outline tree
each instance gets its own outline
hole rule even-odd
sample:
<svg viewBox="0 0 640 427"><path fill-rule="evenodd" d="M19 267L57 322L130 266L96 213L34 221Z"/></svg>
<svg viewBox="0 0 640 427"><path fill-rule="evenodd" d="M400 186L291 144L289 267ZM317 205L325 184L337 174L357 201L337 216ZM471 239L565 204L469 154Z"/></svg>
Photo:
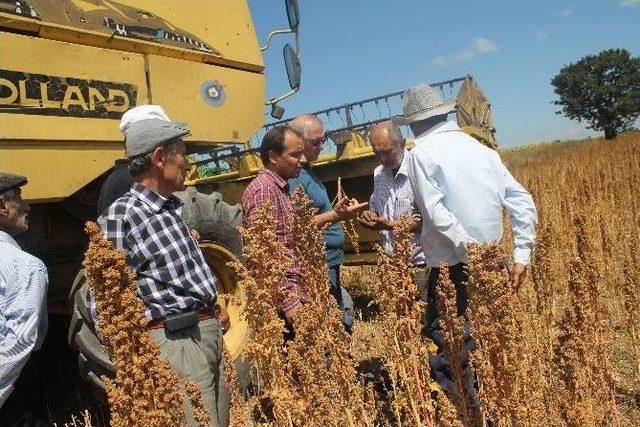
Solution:
<svg viewBox="0 0 640 427"><path fill-rule="evenodd" d="M640 115L640 57L632 57L626 49L611 49L603 51L596 55L588 55L574 63L564 66L551 82L554 87L554 92L560 97L553 103L563 107L557 114L563 114L570 118L588 122L589 128L599 131L604 131L606 139L611 139L631 126Z"/></svg>

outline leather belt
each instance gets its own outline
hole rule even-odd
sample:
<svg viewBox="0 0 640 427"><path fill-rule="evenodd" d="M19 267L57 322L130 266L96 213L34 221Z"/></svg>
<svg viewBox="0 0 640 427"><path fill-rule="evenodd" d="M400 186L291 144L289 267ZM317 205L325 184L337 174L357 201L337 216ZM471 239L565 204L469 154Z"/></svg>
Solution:
<svg viewBox="0 0 640 427"><path fill-rule="evenodd" d="M210 319L218 318L220 311L220 307L216 304L215 306L202 309L197 312L197 318L198 322ZM151 320L147 325L147 329L161 329L165 327L165 318L158 319Z"/></svg>

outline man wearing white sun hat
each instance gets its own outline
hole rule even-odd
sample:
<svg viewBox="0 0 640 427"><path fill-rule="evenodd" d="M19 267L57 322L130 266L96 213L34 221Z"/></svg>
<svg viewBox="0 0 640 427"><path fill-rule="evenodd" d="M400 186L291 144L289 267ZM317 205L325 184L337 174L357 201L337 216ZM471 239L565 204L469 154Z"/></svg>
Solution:
<svg viewBox="0 0 640 427"><path fill-rule="evenodd" d="M497 152L485 146L462 131L455 122L447 120L447 115L455 111L455 100L444 101L440 94L428 84L422 83L405 91L403 98L403 114L393 120L397 125L409 125L415 137L415 147L411 153L408 170L410 184L423 221L420 240L426 258L427 266L431 268L429 280L429 299L431 304L435 304L435 293L440 265L444 262L449 266L450 276L456 287L459 316L465 313L467 303L466 280L467 242L485 243L499 241L503 233L502 220L503 208L507 208L514 237L513 265L511 269L511 281L518 288L524 279L534 246L537 213L531 196L513 177L502 162Z"/></svg>

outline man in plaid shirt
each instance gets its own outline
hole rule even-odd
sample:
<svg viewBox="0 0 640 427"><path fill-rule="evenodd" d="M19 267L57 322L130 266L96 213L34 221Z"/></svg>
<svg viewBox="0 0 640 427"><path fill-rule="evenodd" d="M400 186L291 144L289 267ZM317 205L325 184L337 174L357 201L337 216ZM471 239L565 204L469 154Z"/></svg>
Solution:
<svg viewBox="0 0 640 427"><path fill-rule="evenodd" d="M275 213L277 239L286 246L284 256L291 260L289 267L285 272L285 277L280 285L286 296L280 308L289 323L293 323L293 315L298 307L306 298L300 282L301 278L298 264L292 248L291 231L293 216L293 208L289 193L288 179L297 177L306 161L303 152L303 140L300 134L292 129L284 126L278 126L268 131L263 138L260 149L260 156L265 167L259 170L257 175L244 191L241 201L243 213L243 224L245 228L250 226L253 212L263 206L266 201L273 203Z"/></svg>
<svg viewBox="0 0 640 427"><path fill-rule="evenodd" d="M218 316L215 305L218 279L208 266L200 249L181 217L182 202L171 193L184 189L184 181L191 166L185 155L186 147L182 139L190 134L185 124L171 122L159 106L139 106L124 114L122 127L126 136L125 145L130 171L135 181L130 191L110 205L97 220L107 239L126 254L128 266L136 273L139 295L144 303L150 332L160 344L161 356L169 360L181 379L192 378L199 384L214 426L228 426L229 397L222 365L222 333L227 313ZM185 413L189 424L195 426L189 399L184 398ZM88 305L95 320L95 304L90 298Z"/></svg>

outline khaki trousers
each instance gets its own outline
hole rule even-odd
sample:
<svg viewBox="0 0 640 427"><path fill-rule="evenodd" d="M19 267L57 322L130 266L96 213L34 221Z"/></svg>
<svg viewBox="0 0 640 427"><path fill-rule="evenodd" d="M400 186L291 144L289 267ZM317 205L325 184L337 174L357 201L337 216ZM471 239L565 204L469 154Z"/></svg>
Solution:
<svg viewBox="0 0 640 427"><path fill-rule="evenodd" d="M173 368L177 372L183 386L184 394L184 380L191 378L196 381L202 392L204 402L209 411L213 427L227 427L229 422L229 409L230 399L222 364L222 352L223 340L218 319L208 319L199 322L196 326L172 332L167 332L163 329L155 329L150 331L153 337L159 342L161 357L169 360ZM190 426L197 426L194 419L189 398L185 397L183 403L187 421Z"/></svg>

